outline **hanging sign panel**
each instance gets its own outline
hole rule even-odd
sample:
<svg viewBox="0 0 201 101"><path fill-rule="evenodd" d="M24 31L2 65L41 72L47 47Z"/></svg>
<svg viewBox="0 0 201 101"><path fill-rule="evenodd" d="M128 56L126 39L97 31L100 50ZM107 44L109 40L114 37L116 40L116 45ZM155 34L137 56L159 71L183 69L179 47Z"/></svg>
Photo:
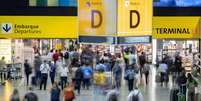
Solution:
<svg viewBox="0 0 201 101"><path fill-rule="evenodd" d="M158 39L166 39L164 38L171 39L196 39L200 38L200 17L173 17L167 16L169 17L153 17L153 38Z"/></svg>
<svg viewBox="0 0 201 101"><path fill-rule="evenodd" d="M152 8L153 10L152 4L152 0L118 0L118 22L117 35L120 36L136 36L151 35L152 31Z"/></svg>
<svg viewBox="0 0 201 101"><path fill-rule="evenodd" d="M113 36L116 32L116 0L79 0L79 35L82 36Z"/></svg>
<svg viewBox="0 0 201 101"><path fill-rule="evenodd" d="M77 17L71 16L0 16L0 27L1 25L0 32L0 38L76 38L78 37L77 26Z"/></svg>

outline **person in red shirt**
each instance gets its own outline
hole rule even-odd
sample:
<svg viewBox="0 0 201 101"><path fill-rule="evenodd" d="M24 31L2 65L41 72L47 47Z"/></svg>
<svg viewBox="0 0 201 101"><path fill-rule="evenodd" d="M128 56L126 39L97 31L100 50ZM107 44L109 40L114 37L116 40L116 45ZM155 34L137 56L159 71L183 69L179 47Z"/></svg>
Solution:
<svg viewBox="0 0 201 101"><path fill-rule="evenodd" d="M56 63L56 62L59 58L60 55L59 54L57 50L56 50L54 54L53 53L53 58L55 65Z"/></svg>

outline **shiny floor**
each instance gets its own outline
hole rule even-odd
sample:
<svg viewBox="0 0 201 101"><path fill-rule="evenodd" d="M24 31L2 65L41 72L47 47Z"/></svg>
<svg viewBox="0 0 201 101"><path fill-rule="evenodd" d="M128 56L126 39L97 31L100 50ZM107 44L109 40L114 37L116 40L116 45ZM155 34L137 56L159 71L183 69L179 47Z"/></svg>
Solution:
<svg viewBox="0 0 201 101"><path fill-rule="evenodd" d="M169 87L161 87L160 84L156 84L155 81L155 76L156 72L153 66L150 76L150 81L148 86L144 85L144 82L141 83L139 87L142 93L143 93L144 101L169 101L169 95L170 89L172 86L171 81L168 86ZM20 95L23 99L24 94L27 92L28 92L27 87L24 86L24 79L20 80L9 82L4 86L1 86L0 84L0 101L9 101L10 97L11 94L14 88L16 88L20 91ZM94 95L93 90L93 89L89 90L81 90L81 95L76 95L76 97L75 101L105 101L105 99L106 97L102 95ZM51 86L49 82L48 88L49 89L45 91L41 91L37 89L34 89L33 93L34 92L38 95L39 99L39 101L50 101L50 90L49 90ZM120 91L121 92L120 97L120 101L127 101L128 92L126 84L123 79L123 85ZM140 80L143 81L145 80ZM50 80L49 81L50 83Z"/></svg>

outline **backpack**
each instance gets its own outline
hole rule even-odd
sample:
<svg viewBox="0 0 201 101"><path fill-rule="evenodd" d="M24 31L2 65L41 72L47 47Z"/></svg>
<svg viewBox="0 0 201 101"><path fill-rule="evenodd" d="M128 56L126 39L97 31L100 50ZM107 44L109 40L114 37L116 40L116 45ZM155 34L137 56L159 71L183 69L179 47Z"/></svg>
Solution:
<svg viewBox="0 0 201 101"><path fill-rule="evenodd" d="M133 94L132 97L132 101L139 101L139 92L140 94L139 90L137 94Z"/></svg>
<svg viewBox="0 0 201 101"><path fill-rule="evenodd" d="M83 75L84 73L84 78L87 79L91 78L91 74L89 70L88 69L84 69Z"/></svg>
<svg viewBox="0 0 201 101"><path fill-rule="evenodd" d="M65 52L64 57L65 59L69 59L69 52Z"/></svg>
<svg viewBox="0 0 201 101"><path fill-rule="evenodd" d="M127 70L125 76L126 74L126 79L129 80L134 79L135 74L134 71L135 70L129 70L131 69Z"/></svg>

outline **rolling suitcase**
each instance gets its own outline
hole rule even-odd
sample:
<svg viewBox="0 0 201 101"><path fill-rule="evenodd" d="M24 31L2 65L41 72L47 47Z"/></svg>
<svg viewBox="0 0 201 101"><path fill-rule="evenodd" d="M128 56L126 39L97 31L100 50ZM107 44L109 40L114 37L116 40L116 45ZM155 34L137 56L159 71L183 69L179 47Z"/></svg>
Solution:
<svg viewBox="0 0 201 101"><path fill-rule="evenodd" d="M177 94L179 93L179 89L175 88L173 88L172 90L171 88L170 95L170 101L177 101L178 99Z"/></svg>
<svg viewBox="0 0 201 101"><path fill-rule="evenodd" d="M31 79L31 84L35 86L37 85L37 81L35 76L32 76Z"/></svg>

